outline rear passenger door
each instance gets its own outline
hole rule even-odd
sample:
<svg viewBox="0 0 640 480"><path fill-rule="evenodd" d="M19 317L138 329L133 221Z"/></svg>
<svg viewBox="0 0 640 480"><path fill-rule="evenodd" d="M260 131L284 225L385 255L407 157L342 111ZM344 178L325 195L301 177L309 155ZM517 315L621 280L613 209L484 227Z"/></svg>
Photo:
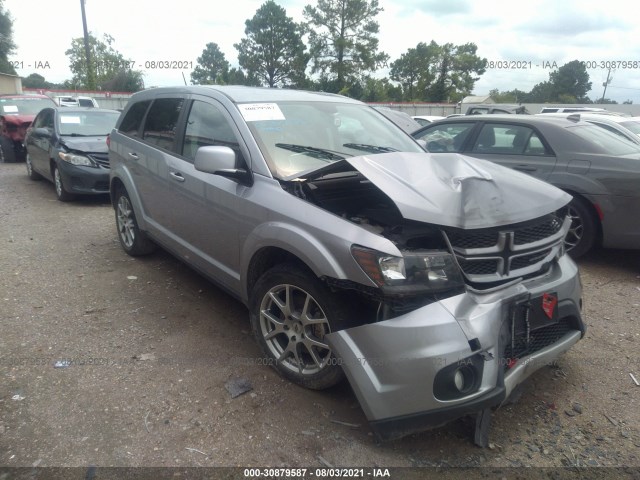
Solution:
<svg viewBox="0 0 640 480"><path fill-rule="evenodd" d="M214 174L197 171L194 166L195 155L201 146L229 146L236 154L236 168L249 169L248 152L230 116L222 105L207 97L194 96L185 109L186 122L180 136L182 140L177 150L178 155L168 159L167 188L163 193L164 199L170 206L165 213L167 217L166 227L179 238L181 254L190 256L189 261L224 285L237 291L239 283L239 256L238 225L242 219L241 199L250 187L241 185L237 181Z"/></svg>
<svg viewBox="0 0 640 480"><path fill-rule="evenodd" d="M470 156L494 162L507 167L526 173L543 180L548 179L556 163L556 158L553 152L548 146L541 134L529 126L517 124L487 122L482 125L474 141L469 145L464 153Z"/></svg>
<svg viewBox="0 0 640 480"><path fill-rule="evenodd" d="M172 96L163 96L153 100L144 117L143 127L134 134L139 137L138 141L133 142L134 150L126 152L134 181L139 192L142 204L150 224L161 232L164 237L170 233L169 221L170 217L168 210L172 207L167 197L167 193L175 184L169 180L169 163L176 154L177 137L178 127L186 101L186 97ZM126 117L122 122L126 129Z"/></svg>

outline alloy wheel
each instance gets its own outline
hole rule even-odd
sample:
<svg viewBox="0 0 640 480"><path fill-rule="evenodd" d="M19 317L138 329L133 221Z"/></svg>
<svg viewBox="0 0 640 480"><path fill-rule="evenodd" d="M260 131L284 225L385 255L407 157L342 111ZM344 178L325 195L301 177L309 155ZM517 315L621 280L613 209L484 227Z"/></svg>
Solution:
<svg viewBox="0 0 640 480"><path fill-rule="evenodd" d="M584 226L582 218L574 207L570 205L568 209L568 215L571 221L571 224L568 232L565 238L565 243L566 251L568 252L575 248L579 244L583 238L584 232Z"/></svg>
<svg viewBox="0 0 640 480"><path fill-rule="evenodd" d="M313 296L297 286L288 284L282 284L273 287L265 294L260 306L260 329L268 349L277 360L280 365L294 372L304 375L314 375L328 365L331 355L331 350L323 339L326 334L330 333L329 322L325 313Z"/></svg>
<svg viewBox="0 0 640 480"><path fill-rule="evenodd" d="M132 208L128 198L124 195L119 198L117 206L117 222L118 232L124 244L127 248L132 248L135 241L135 222Z"/></svg>

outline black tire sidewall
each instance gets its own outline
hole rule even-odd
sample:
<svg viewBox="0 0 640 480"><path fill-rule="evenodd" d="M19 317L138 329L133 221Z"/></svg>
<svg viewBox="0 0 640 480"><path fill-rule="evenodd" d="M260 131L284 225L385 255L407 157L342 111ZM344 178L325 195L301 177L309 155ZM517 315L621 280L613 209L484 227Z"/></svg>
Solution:
<svg viewBox="0 0 640 480"><path fill-rule="evenodd" d="M583 233L582 237L576 246L567 253L573 258L578 258L586 254L594 246L597 234L597 224L592 211L588 204L581 197L574 197L569 206L574 209L577 214L580 218L583 228Z"/></svg>

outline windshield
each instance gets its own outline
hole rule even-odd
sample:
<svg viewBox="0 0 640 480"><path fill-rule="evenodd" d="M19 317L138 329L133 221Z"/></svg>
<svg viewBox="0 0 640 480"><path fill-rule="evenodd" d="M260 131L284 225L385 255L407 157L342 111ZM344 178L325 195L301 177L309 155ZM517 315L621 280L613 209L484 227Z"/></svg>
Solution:
<svg viewBox="0 0 640 480"><path fill-rule="evenodd" d="M414 140L381 114L367 105L327 102L281 102L264 104L240 104L239 108L262 152L274 176L280 178L289 177L303 171L315 169L351 156L368 155L393 151L416 152L424 151Z"/></svg>
<svg viewBox="0 0 640 480"><path fill-rule="evenodd" d="M104 136L110 133L114 126L119 116L119 112L91 111L81 112L60 112L58 117L59 129L61 135L78 136Z"/></svg>
<svg viewBox="0 0 640 480"><path fill-rule="evenodd" d="M627 121L619 123L623 126L628 129L632 132L638 135L640 135L640 122L638 121Z"/></svg>
<svg viewBox="0 0 640 480"><path fill-rule="evenodd" d="M636 154L640 153L640 147L629 140L624 139L617 135L609 131L594 125L579 125L581 126L570 127L570 131L585 140L584 146L591 145L593 153L602 153L612 155L619 155Z"/></svg>
<svg viewBox="0 0 640 480"><path fill-rule="evenodd" d="M19 114L34 115L44 108L55 106L54 102L47 98L32 97L34 98L0 98L0 114Z"/></svg>

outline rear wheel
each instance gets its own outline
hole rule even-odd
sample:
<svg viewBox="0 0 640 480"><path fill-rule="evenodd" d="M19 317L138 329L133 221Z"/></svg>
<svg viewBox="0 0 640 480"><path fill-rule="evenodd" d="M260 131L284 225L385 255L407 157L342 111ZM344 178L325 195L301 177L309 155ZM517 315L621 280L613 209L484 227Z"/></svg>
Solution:
<svg viewBox="0 0 640 480"><path fill-rule="evenodd" d="M58 167L54 165L53 170L53 174L55 190L57 199L63 202L67 202L74 199L74 195L70 193L66 190Z"/></svg>
<svg viewBox="0 0 640 480"><path fill-rule="evenodd" d="M571 224L569 231L565 239L565 246L568 253L574 258L580 257L587 253L593 246L595 242L597 234L597 222L594 214L588 203L580 197L574 197L568 207Z"/></svg>
<svg viewBox="0 0 640 480"><path fill-rule="evenodd" d="M258 343L265 354L264 363L272 366L283 376L295 383L310 389L323 389L333 386L342 380L344 375L325 339L326 334L346 328L353 322L354 316L343 299L331 291L316 277L300 268L287 264L276 266L262 275L252 290L250 309L252 327Z"/></svg>
<svg viewBox="0 0 640 480"><path fill-rule="evenodd" d="M154 243L139 229L131 202L127 192L124 188L119 188L116 193L115 212L115 217L119 240L122 247L126 253L132 256L138 256L152 253L156 247Z"/></svg>

